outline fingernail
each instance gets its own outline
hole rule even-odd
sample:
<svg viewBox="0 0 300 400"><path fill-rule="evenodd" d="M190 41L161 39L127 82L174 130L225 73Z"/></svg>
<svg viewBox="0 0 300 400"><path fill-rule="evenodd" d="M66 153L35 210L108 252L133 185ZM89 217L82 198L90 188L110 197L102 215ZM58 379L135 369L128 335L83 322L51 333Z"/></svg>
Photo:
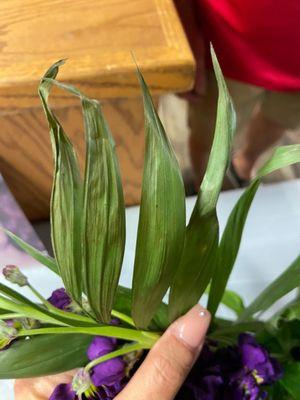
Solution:
<svg viewBox="0 0 300 400"><path fill-rule="evenodd" d="M189 347L193 349L199 349L202 345L204 341L206 333L208 329L210 322L210 316L209 312L198 304L186 314L178 319L171 327L171 333L179 340Z"/></svg>

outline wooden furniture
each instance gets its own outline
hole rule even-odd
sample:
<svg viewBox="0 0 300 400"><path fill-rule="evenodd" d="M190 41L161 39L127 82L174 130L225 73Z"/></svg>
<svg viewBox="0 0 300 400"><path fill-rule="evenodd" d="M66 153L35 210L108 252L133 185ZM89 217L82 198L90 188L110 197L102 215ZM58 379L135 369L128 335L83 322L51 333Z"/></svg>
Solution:
<svg viewBox="0 0 300 400"><path fill-rule="evenodd" d="M143 160L143 115L139 89L132 52L140 66L154 94L188 90L193 84L194 61L173 4L171 0L0 0L0 169L13 193L30 219L40 219L48 216L53 166L48 131L37 93L39 79L50 65L59 59L68 58L67 63L61 69L59 79L76 85L89 96L103 100L103 108L115 138L120 159L126 204L135 204L139 202ZM53 91L53 105L58 116L77 147L81 162L84 155L81 114L78 100L57 89Z"/></svg>

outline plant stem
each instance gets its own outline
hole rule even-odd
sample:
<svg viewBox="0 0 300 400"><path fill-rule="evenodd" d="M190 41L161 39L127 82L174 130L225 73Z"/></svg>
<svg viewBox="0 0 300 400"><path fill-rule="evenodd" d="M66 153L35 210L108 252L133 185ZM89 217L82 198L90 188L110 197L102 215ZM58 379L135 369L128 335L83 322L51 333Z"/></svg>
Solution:
<svg viewBox="0 0 300 400"><path fill-rule="evenodd" d="M1 320L10 319L21 318L25 318L27 317L23 314L17 313L10 313L6 314L0 314L0 318Z"/></svg>
<svg viewBox="0 0 300 400"><path fill-rule="evenodd" d="M101 363L117 357L120 356L136 351L144 349L144 348L140 343L136 343L134 344L125 346L120 349L95 359L88 364L86 365L85 369L87 372L97 365Z"/></svg>
<svg viewBox="0 0 300 400"><path fill-rule="evenodd" d="M86 316L84 316L70 312L68 312L61 310L54 306L43 297L31 284L28 284L29 289L34 293L37 298L41 301L50 312L58 316L60 316L68 319L71 320L89 323L89 324L94 325L92 324L97 325L95 321L91 318Z"/></svg>
<svg viewBox="0 0 300 400"><path fill-rule="evenodd" d="M111 315L132 326L135 327L135 325L133 319L125 314L122 313L115 310L112 310Z"/></svg>
<svg viewBox="0 0 300 400"><path fill-rule="evenodd" d="M25 336L29 336L47 334L69 334L78 333L90 335L99 336L113 337L119 339L137 342L145 349L151 348L156 342L160 338L161 334L152 332L140 331L133 329L124 328L108 325L110 326L86 327L50 327L37 329L25 330L20 330L18 336L20 337Z"/></svg>

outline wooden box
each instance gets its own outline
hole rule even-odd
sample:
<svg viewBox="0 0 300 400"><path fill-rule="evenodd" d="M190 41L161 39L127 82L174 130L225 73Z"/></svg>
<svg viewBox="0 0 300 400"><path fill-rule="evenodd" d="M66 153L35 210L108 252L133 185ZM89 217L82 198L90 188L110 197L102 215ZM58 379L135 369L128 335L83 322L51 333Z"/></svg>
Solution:
<svg viewBox="0 0 300 400"><path fill-rule="evenodd" d="M180 92L188 89L193 85L194 61L174 6L171 0L0 0L1 32L0 37L0 170L18 201L30 219L48 218L52 176L52 157L48 130L37 93L39 79L50 65L59 59L68 58L59 75L59 79L76 85L89 96L102 100L104 111L116 141L120 161L125 194L126 204L130 205L139 203L143 161L143 115L139 88L132 53L136 59L154 95L169 92ZM52 103L65 129L76 145L81 163L84 153L81 110L78 101L60 90L54 90Z"/></svg>

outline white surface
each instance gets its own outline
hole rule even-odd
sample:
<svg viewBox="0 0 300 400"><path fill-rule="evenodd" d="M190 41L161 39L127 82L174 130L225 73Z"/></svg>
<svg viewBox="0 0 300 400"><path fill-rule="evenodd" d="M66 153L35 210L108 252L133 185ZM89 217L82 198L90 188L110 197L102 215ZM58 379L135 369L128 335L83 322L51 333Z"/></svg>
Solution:
<svg viewBox="0 0 300 400"><path fill-rule="evenodd" d="M253 299L266 285L276 277L299 255L300 243L300 209L299 205L300 195L300 180L296 180L277 184L262 186L259 190L250 211L236 265L230 280L229 287L241 294L247 303ZM127 223L127 238L123 269L120 283L125 286L131 286L131 282L138 217L138 207L128 208L126 213ZM61 286L60 279L45 268L38 268L34 265L30 268L25 268L32 284L46 296L50 295L52 290ZM235 190L222 193L218 205L218 214L222 231L232 208L241 194L241 190ZM11 387L7 390L7 382L2 382L0 386L0 399L12 400ZM195 198L187 198L187 215L190 216Z"/></svg>

